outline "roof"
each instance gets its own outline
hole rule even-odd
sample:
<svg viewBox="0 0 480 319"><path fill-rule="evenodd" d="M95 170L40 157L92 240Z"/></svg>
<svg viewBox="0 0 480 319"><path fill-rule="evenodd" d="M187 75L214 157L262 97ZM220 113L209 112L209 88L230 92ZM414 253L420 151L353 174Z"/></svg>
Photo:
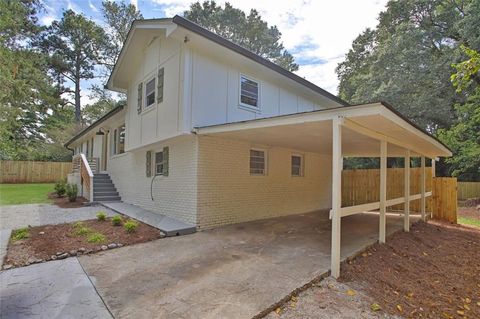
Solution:
<svg viewBox="0 0 480 319"><path fill-rule="evenodd" d="M231 41L216 34L193 22L178 15L177 15L172 18L150 19L136 20L133 22L119 56L107 82L107 88L112 89L111 85L112 76L116 71L118 62L125 50L125 47L128 43L134 29L139 23L164 23L170 21L211 41L237 53L278 73L306 87L311 90L332 100L344 106L350 105L347 102L307 80L297 75L245 48L232 42Z"/></svg>
<svg viewBox="0 0 480 319"><path fill-rule="evenodd" d="M108 112L96 121L81 131L64 144L64 146L68 148L69 145L79 138L84 135L92 129L105 121L114 115L123 110L124 106L125 105L119 105Z"/></svg>
<svg viewBox="0 0 480 319"><path fill-rule="evenodd" d="M451 156L452 152L449 147L395 110L392 106L385 102L381 101L372 103L346 106L313 111L281 115L277 116L213 125L204 126L195 128L195 133L204 135L221 134L226 138L243 133L245 138L250 137L258 143L270 144L266 140L275 136L277 140L272 140L274 145L281 139L285 139L285 147L298 148L299 141L307 141L310 137L317 141L324 140L331 130L319 132L317 127L307 123L317 123L330 120L337 117L345 118L346 128L350 128L356 124L349 121L354 118L356 123L363 125L363 131L367 130L375 135L374 139L382 138L377 133L388 138L387 130L391 133L397 134L399 130L410 132L406 136L413 134L421 138L439 150L435 156ZM268 129L275 127L295 127L293 131L288 131L287 136L277 136L279 132ZM416 150L418 154L422 154L422 146L418 145L409 149ZM297 139L288 145L288 140L291 134L296 135ZM305 125L306 129L302 131L296 128L298 124ZM403 156L401 151L397 148L396 156ZM355 133L360 136L365 133ZM434 155L429 150L428 155ZM287 132L284 128L281 132ZM378 145L373 147L377 149ZM264 138L260 138L263 134Z"/></svg>

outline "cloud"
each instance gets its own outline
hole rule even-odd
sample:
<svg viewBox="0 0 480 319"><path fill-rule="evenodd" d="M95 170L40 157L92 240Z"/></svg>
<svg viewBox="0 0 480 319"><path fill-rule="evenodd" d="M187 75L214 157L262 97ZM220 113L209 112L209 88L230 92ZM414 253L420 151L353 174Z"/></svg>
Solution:
<svg viewBox="0 0 480 319"><path fill-rule="evenodd" d="M364 30L368 27L376 27L378 14L385 8L387 0L365 0L361 1L341 0L330 1L308 0L295 0L275 1L273 5L271 1L251 0L229 0L232 5L241 9L248 13L254 7L270 25L276 25L282 33L282 41L286 49L293 54L300 66L297 74L333 93L337 93L338 80L335 71L336 66L341 62L351 46L352 41ZM189 8L191 1L183 0L154 0L163 10L166 16L171 16L182 13ZM223 5L225 1L217 1L217 3Z"/></svg>
<svg viewBox="0 0 480 319"><path fill-rule="evenodd" d="M44 25L49 26L56 18L55 16L51 15L46 15L41 18L41 23Z"/></svg>
<svg viewBox="0 0 480 319"><path fill-rule="evenodd" d="M99 12L99 10L92 4L91 0L89 0L88 3L89 6L91 10L95 12Z"/></svg>

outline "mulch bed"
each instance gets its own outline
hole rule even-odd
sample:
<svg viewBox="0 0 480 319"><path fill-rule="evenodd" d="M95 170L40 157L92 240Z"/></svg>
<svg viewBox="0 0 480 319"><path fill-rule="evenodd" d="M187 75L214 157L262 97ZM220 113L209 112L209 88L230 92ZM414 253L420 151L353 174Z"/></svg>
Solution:
<svg viewBox="0 0 480 319"><path fill-rule="evenodd" d="M410 233L398 232L387 239L387 243L382 245L376 244L372 246L356 258L342 265L342 276L340 280L365 291L388 313L409 318L480 318L480 230L446 223L430 221L429 223L419 222L412 226Z"/></svg>
<svg viewBox="0 0 480 319"><path fill-rule="evenodd" d="M28 238L15 241L11 239L9 243L7 254L5 258L4 268L18 267L40 262L92 253L108 249L109 244L111 249L123 246L141 243L157 239L163 237L158 229L137 221L138 225L134 233L127 233L123 226L113 226L110 217L104 221L92 220L83 221L82 225L105 236L106 240L101 243L89 243L86 235L75 234L76 229L74 223L70 223L32 227L29 228L29 236ZM123 218L124 222L128 219Z"/></svg>
<svg viewBox="0 0 480 319"><path fill-rule="evenodd" d="M53 200L53 204L58 206L62 208L75 208L84 207L84 203L88 202L88 200L83 197L77 197L76 201L74 202L70 202L68 198L69 197L58 197L56 193L54 192L53 192L48 194L48 198L52 200Z"/></svg>

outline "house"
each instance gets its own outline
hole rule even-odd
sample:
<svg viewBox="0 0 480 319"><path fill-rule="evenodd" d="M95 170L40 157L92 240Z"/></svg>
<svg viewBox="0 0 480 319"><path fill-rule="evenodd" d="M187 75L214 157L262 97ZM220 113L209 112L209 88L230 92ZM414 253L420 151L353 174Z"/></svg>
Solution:
<svg viewBox="0 0 480 319"><path fill-rule="evenodd" d="M74 151L77 170L71 177L82 184L83 193L90 201L121 200L193 225L202 230L228 224L331 208L332 228L332 274L337 276L339 272L340 231L341 217L365 211L380 209L380 242L385 240L385 207L409 201L432 195L423 189L422 193L386 200L386 156L405 157L421 157L424 171L426 157L430 159L451 155L450 150L433 137L420 129L386 103L351 105L302 78L239 46L179 16L173 18L135 21L107 84L108 89L127 94L127 104L113 110L69 141L66 146ZM341 207L341 181L342 159L346 156L375 156L381 158L380 202L350 207ZM95 179L106 181L104 187L96 189ZM406 205L405 227L408 231L408 205ZM106 186L109 182L108 175L115 186Z"/></svg>

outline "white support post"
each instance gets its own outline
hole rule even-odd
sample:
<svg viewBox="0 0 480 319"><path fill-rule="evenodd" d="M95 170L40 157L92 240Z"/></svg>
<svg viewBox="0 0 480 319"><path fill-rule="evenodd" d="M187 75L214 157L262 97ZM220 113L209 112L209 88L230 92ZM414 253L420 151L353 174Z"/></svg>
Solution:
<svg viewBox="0 0 480 319"><path fill-rule="evenodd" d="M333 133L332 136L332 229L331 252L331 274L334 278L338 278L340 275L341 243L341 172L343 167L342 146L342 118L335 118L332 122Z"/></svg>
<svg viewBox="0 0 480 319"><path fill-rule="evenodd" d="M431 160L432 177L432 178L436 177L436 160L437 159L433 158Z"/></svg>
<svg viewBox="0 0 480 319"><path fill-rule="evenodd" d="M404 173L404 199L405 197L404 204L404 230L405 232L409 232L409 228L410 224L409 220L410 208L410 202L409 198L410 194L410 150L407 149L406 152L405 156Z"/></svg>
<svg viewBox="0 0 480 319"><path fill-rule="evenodd" d="M380 207L379 230L379 243L385 243L386 235L386 193L387 171L387 143L384 139L380 143Z"/></svg>
<svg viewBox="0 0 480 319"><path fill-rule="evenodd" d="M423 156L421 156L421 179L420 183L421 189L421 217L424 222L426 219L426 212L425 214L426 207L425 188L425 157Z"/></svg>

